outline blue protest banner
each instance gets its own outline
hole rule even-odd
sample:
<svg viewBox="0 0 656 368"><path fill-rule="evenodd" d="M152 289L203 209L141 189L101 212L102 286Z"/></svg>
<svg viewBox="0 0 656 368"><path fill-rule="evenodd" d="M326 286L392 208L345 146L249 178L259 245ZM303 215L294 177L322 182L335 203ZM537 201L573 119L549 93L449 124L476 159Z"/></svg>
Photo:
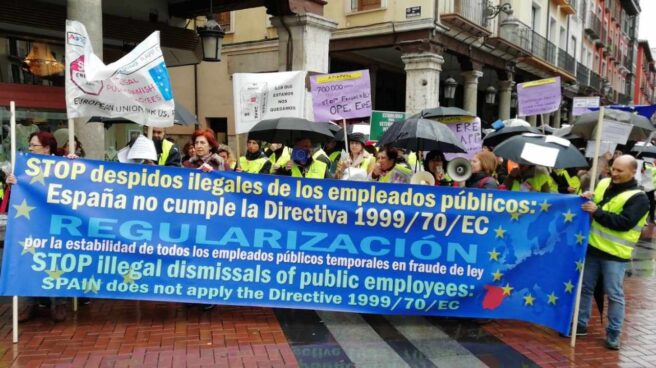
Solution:
<svg viewBox="0 0 656 368"><path fill-rule="evenodd" d="M576 196L309 179L221 172L204 173L196 170L28 155L18 156L16 167L17 182L12 193L0 288L3 295L42 296L78 296L317 309L386 314L411 314L518 319L535 322L567 334L572 316L576 282L584 261L589 225L588 216L580 210L582 200Z"/></svg>

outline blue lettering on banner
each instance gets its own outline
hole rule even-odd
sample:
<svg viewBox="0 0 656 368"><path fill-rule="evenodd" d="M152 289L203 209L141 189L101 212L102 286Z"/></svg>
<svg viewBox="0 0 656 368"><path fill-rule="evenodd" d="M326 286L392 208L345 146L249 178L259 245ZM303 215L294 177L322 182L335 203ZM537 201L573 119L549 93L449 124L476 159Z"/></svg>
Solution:
<svg viewBox="0 0 656 368"><path fill-rule="evenodd" d="M577 196L306 179L225 172L202 173L196 170L85 160L71 160L27 154L18 156L15 170L18 182L12 190L0 286L3 295L38 296L77 296L299 308L389 314L406 314L518 319L541 324L565 333L569 330L579 274L583 266L589 228L589 217L579 208L583 200Z"/></svg>

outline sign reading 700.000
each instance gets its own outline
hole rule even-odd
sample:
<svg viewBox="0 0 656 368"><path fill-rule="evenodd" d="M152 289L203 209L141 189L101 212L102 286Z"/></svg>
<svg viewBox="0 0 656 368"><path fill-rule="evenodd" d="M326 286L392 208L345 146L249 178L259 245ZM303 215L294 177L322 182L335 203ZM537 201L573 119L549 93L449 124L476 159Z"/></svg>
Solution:
<svg viewBox="0 0 656 368"><path fill-rule="evenodd" d="M589 221L580 209L581 199L573 196L308 179L227 172L204 173L196 170L73 159L20 154L16 166L17 184L13 187L0 286L3 295L44 296L79 296L318 309L387 314L410 314L521 319L546 325L565 333L569 329L578 275L583 266Z"/></svg>

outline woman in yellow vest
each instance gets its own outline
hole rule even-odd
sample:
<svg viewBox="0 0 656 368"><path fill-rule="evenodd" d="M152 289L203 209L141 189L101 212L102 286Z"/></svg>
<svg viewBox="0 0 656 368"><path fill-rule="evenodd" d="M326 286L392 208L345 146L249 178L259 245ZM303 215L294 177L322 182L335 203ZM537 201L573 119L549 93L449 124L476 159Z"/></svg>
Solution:
<svg viewBox="0 0 656 368"><path fill-rule="evenodd" d="M348 136L349 144L349 153L348 157L343 157L339 160L334 177L336 179L342 179L347 168L361 169L368 175L373 171L375 164L375 158L364 149L365 145L365 136L361 133L353 133Z"/></svg>
<svg viewBox="0 0 656 368"><path fill-rule="evenodd" d="M390 183L409 183L413 173L411 169L407 167L400 153L396 148L390 147L385 147L379 151L377 158L378 158L377 162L370 176L371 181L385 182Z"/></svg>
<svg viewBox="0 0 656 368"><path fill-rule="evenodd" d="M239 167L235 170L248 173L262 173L269 174L271 169L271 163L261 148L261 142L254 139L248 139L247 144L247 150L244 156L240 157Z"/></svg>

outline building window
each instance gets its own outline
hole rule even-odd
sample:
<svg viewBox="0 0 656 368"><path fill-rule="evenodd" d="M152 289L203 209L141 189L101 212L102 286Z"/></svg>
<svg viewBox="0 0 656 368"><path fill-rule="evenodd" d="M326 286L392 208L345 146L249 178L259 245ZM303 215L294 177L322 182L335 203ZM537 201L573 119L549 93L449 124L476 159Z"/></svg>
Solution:
<svg viewBox="0 0 656 368"><path fill-rule="evenodd" d="M351 0L351 11L364 11L368 10L379 9L383 7L384 6L383 1L384 0Z"/></svg>
<svg viewBox="0 0 656 368"><path fill-rule="evenodd" d="M224 30L226 32L233 32L234 30L232 25L233 21L233 12L221 12L215 14L216 20L221 26Z"/></svg>

